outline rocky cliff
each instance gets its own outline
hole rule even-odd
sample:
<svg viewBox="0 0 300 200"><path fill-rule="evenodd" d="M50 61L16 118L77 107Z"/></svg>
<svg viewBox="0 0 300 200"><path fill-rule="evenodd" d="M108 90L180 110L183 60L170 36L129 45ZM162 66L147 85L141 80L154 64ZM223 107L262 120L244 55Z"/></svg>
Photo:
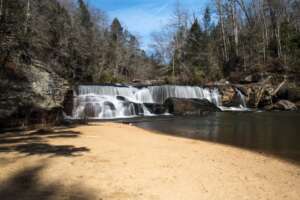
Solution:
<svg viewBox="0 0 300 200"><path fill-rule="evenodd" d="M44 63L32 60L31 63L26 64L18 62L19 61L15 59L3 62L0 73L0 127L16 126L25 125L28 123L41 123L49 121L55 121L62 116L61 110L66 94L70 87L67 81L51 70L51 68Z"/></svg>

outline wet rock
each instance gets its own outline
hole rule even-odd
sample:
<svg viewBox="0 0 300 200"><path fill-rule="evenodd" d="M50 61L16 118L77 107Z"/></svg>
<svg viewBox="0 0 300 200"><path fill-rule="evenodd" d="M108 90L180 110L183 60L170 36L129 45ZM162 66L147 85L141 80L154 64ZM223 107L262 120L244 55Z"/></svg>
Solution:
<svg viewBox="0 0 300 200"><path fill-rule="evenodd" d="M293 103L287 100L282 100L278 101L275 105L274 103L273 109L278 110L292 111L297 110L297 106Z"/></svg>
<svg viewBox="0 0 300 200"><path fill-rule="evenodd" d="M116 108L112 102L107 101L103 103L104 106L109 108L111 110L116 110Z"/></svg>
<svg viewBox="0 0 300 200"><path fill-rule="evenodd" d="M126 109L124 115L125 113L125 116L139 115L144 114L143 111L143 109L142 104L132 102L128 101L124 102L123 101L123 105Z"/></svg>
<svg viewBox="0 0 300 200"><path fill-rule="evenodd" d="M159 115L164 114L166 111L167 110L165 106L161 104L150 103L146 103L144 104L145 106L151 113Z"/></svg>
<svg viewBox="0 0 300 200"><path fill-rule="evenodd" d="M115 97L120 101L128 101L128 99L126 97L120 96Z"/></svg>
<svg viewBox="0 0 300 200"><path fill-rule="evenodd" d="M243 104L247 104L247 91L243 91L243 89L241 90L242 87L233 86L231 85L227 85L229 86L225 86L219 87L219 89L221 96L222 105L226 107L235 107L246 106ZM242 97L243 96L245 97Z"/></svg>
<svg viewBox="0 0 300 200"><path fill-rule="evenodd" d="M236 85L236 88L245 96L245 100L248 107L255 108L262 108L269 105L272 105L273 95L274 90L275 92L276 86L277 85L273 85L269 82L264 82L266 83L256 83L241 85Z"/></svg>
<svg viewBox="0 0 300 200"><path fill-rule="evenodd" d="M84 108L84 114L83 118L93 118L97 117L99 113L100 113L102 109L100 105L101 104L97 104L87 103Z"/></svg>
<svg viewBox="0 0 300 200"><path fill-rule="evenodd" d="M221 95L221 97L222 105L226 106L231 105L235 97L236 93L235 89L233 88L235 87L229 86L224 86L219 88Z"/></svg>
<svg viewBox="0 0 300 200"><path fill-rule="evenodd" d="M220 109L212 103L207 100L191 99L171 98L170 98L165 101L164 105L167 109L169 113L176 115L201 115L208 112L215 112L220 111Z"/></svg>
<svg viewBox="0 0 300 200"><path fill-rule="evenodd" d="M142 104L134 103L133 104L136 116L137 115L144 114L144 112Z"/></svg>
<svg viewBox="0 0 300 200"><path fill-rule="evenodd" d="M274 105L268 105L263 108L265 111L272 111L274 109Z"/></svg>

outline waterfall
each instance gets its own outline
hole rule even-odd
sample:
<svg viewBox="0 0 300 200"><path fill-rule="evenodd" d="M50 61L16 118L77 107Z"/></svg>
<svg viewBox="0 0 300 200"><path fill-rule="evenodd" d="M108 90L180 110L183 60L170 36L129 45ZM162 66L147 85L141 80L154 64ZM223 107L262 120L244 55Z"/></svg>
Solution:
<svg viewBox="0 0 300 200"><path fill-rule="evenodd" d="M236 89L236 93L239 99L239 107L226 107L219 105L218 107L223 111L250 111L250 110L247 106L246 100L244 95L240 90Z"/></svg>
<svg viewBox="0 0 300 200"><path fill-rule="evenodd" d="M131 101L134 102L137 100L135 96L135 94L138 90L139 89L133 87L129 87L105 86L89 86L83 85L85 86L79 86L78 89L78 95L90 95L92 94L98 96L105 96L116 97L118 96L126 98Z"/></svg>
<svg viewBox="0 0 300 200"><path fill-rule="evenodd" d="M175 98L196 99L206 99L213 103L214 103L218 106L220 103L219 98L219 94L218 89L215 89L211 90L206 88L187 86L173 86L167 85L165 86L153 86L148 88L153 98L156 103L162 104L166 101L165 100L171 97Z"/></svg>
<svg viewBox="0 0 300 200"><path fill-rule="evenodd" d="M240 90L236 89L236 91L239 97L240 101L240 106L246 108L247 106L245 97Z"/></svg>
<svg viewBox="0 0 300 200"><path fill-rule="evenodd" d="M152 94L148 88L143 88L141 89L136 91L135 93L135 97L137 101L137 102L146 103L155 103L154 98L153 100L153 96Z"/></svg>
<svg viewBox="0 0 300 200"><path fill-rule="evenodd" d="M86 118L91 119L104 119L125 118L132 117L140 115L150 115L150 113L144 105L143 107L143 102L152 103L153 101L151 96L149 92L144 89L138 89L133 87L113 86L79 86L77 93L74 99L74 103L73 118L78 119Z"/></svg>
<svg viewBox="0 0 300 200"><path fill-rule="evenodd" d="M146 104L162 104L169 98L201 99L206 99L222 109L218 88L211 89L199 87L187 86L176 86L172 85L154 86L145 87L140 89L139 88L123 86L93 86L83 85L78 87L74 100L73 118L78 119L82 119L86 118L91 119L104 119L125 118L139 116L153 116L154 114L149 111L145 105Z"/></svg>
<svg viewBox="0 0 300 200"><path fill-rule="evenodd" d="M80 95L74 98L74 106L73 117L77 119L87 118L94 119L104 119L121 118L125 117L134 116L138 114L137 109L136 109L134 104L132 103L123 101L118 99L111 96L105 95L87 94L85 95Z"/></svg>

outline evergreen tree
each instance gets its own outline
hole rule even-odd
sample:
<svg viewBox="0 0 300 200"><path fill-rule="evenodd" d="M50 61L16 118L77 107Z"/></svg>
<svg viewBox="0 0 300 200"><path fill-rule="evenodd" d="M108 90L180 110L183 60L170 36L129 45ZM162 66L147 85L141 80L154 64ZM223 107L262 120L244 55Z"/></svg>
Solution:
<svg viewBox="0 0 300 200"><path fill-rule="evenodd" d="M115 18L112 23L111 26L112 39L115 41L120 41L123 37L123 27L121 25L120 21L116 18Z"/></svg>
<svg viewBox="0 0 300 200"><path fill-rule="evenodd" d="M197 18L196 18L193 23L189 31L187 38L185 49L185 62L186 64L194 75L195 79L199 80L203 79L205 71L206 71L206 65L208 64L207 59L207 55L205 47L204 34L201 28Z"/></svg>
<svg viewBox="0 0 300 200"><path fill-rule="evenodd" d="M203 18L204 30L206 34L207 36L211 30L211 12L209 7L207 6L205 10Z"/></svg>
<svg viewBox="0 0 300 200"><path fill-rule="evenodd" d="M79 13L81 26L82 26L88 29L92 27L93 25L93 23L91 21L91 16L86 4L85 3L83 0L78 0L79 9Z"/></svg>

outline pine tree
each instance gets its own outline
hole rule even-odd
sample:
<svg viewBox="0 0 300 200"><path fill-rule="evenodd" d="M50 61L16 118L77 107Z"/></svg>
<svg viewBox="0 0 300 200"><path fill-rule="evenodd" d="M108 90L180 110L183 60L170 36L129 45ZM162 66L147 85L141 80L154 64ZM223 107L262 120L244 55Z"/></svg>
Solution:
<svg viewBox="0 0 300 200"><path fill-rule="evenodd" d="M93 25L93 23L91 21L91 16L86 4L85 3L83 0L78 0L79 9L79 13L81 26L85 27L87 29L91 28Z"/></svg>
<svg viewBox="0 0 300 200"><path fill-rule="evenodd" d="M123 37L123 27L121 25L120 21L116 18L115 18L112 23L111 26L112 39L115 41L120 41Z"/></svg>
<svg viewBox="0 0 300 200"><path fill-rule="evenodd" d="M208 35L211 29L211 12L209 7L207 6L205 10L203 18L204 30L206 34L207 35Z"/></svg>
<svg viewBox="0 0 300 200"><path fill-rule="evenodd" d="M113 76L116 80L120 75L121 67L121 62L123 61L122 57L124 48L123 47L123 39L124 37L123 32L123 28L120 22L117 18L115 18L112 23L111 26L111 36L110 53L111 61L113 69Z"/></svg>
<svg viewBox="0 0 300 200"><path fill-rule="evenodd" d="M201 28L197 18L196 18L193 23L189 31L186 43L185 50L186 54L185 55L185 62L195 76L196 80L202 79L206 70L207 60L207 55L205 51L205 47L204 34Z"/></svg>

